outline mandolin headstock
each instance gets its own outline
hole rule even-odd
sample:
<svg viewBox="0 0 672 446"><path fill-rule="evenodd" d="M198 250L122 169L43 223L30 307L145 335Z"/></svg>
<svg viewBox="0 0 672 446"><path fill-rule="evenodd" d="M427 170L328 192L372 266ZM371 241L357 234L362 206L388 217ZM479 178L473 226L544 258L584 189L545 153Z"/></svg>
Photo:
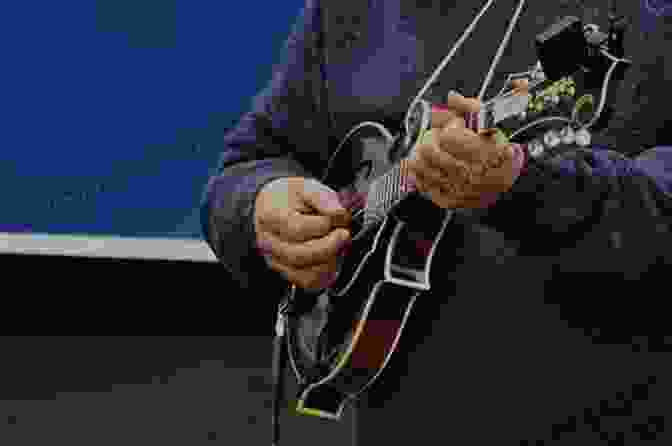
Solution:
<svg viewBox="0 0 672 446"><path fill-rule="evenodd" d="M466 115L467 127L477 132L486 129L496 129L500 140L519 143L525 146L530 156L536 158L551 157L571 148L590 146L593 134L607 126L612 115L617 91L630 62L619 58L606 68L602 77L596 79L595 73L581 68L573 73L554 80L548 79L539 64L525 75L516 79L528 79L528 90L523 93L513 90L508 83L496 97L484 103L480 111ZM396 155L407 155L417 144L430 126L431 103L420 101L408 113L403 137L397 140L398 147L390 152Z"/></svg>
<svg viewBox="0 0 672 446"><path fill-rule="evenodd" d="M612 116L618 90L631 61L609 53L611 39L591 24L585 27L586 43L583 54L569 70L549 63L553 74L552 78L544 72L541 62L516 79L527 79L529 87L526 93L514 91L509 79L504 87L496 97L484 103L480 112L467 116L467 124L472 130L497 129L501 139L525 145L531 157L551 157L570 148L590 146L593 133L606 127ZM554 48L555 53L546 56L547 62L558 62L557 51L563 48ZM612 45L616 54L621 55L617 45ZM548 38L540 35L539 39Z"/></svg>

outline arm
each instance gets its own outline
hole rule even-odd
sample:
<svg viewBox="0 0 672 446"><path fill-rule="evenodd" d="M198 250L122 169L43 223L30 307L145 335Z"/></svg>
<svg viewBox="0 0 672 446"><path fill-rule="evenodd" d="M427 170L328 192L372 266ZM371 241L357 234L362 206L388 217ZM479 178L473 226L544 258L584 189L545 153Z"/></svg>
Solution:
<svg viewBox="0 0 672 446"><path fill-rule="evenodd" d="M202 230L209 245L223 265L229 270L242 287L247 289L255 284L265 287L288 284L268 267L256 249L253 215L255 198L262 187L274 179L297 176L314 178L317 170L311 162L301 162L295 147L302 146L316 151L327 144L327 126L318 125L328 122L325 110L318 101L323 79L321 75L322 55L316 42L321 31L319 0L308 0L285 46L282 62L276 69L269 86L255 98L252 109L225 138L219 171L210 181L205 191L201 207ZM312 124L306 125L308 118Z"/></svg>
<svg viewBox="0 0 672 446"><path fill-rule="evenodd" d="M588 268L606 266L605 262L610 263L612 271L632 271L635 264L637 269L670 261L672 250L672 146L653 148L632 160L610 150L576 150L547 161L529 160L521 175L511 189L501 197L499 201L488 210L483 221L520 243L521 253L536 255L552 255L566 252L572 260L583 263L592 261L601 263Z"/></svg>

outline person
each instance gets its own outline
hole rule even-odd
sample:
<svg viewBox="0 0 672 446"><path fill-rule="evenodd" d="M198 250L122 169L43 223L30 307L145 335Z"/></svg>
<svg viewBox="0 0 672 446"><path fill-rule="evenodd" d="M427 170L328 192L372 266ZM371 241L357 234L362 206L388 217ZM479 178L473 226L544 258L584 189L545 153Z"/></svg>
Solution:
<svg viewBox="0 0 672 446"><path fill-rule="evenodd" d="M657 28L640 28L641 3L621 1L618 12L631 18L625 52L634 62L625 79L610 126L586 150L578 147L552 159L520 158L518 151L465 128L463 113L481 106L474 98L518 1L495 1L427 96L435 103L446 105L432 115L439 137L419 149L412 163L417 185L438 207L479 210L454 214L433 261L432 288L416 304L397 351L380 379L363 398L357 435L362 444L407 444L420 441L447 444L533 444L534 438L557 438L563 424L574 415L574 427L564 433L569 436L583 423L589 439L603 438L609 428L584 415L584 409L646 377L644 369L626 365L642 363L628 347L604 346L609 328L621 327L638 336L644 326L652 330L665 300L671 255L672 181L672 148L664 130L671 117L662 94L671 58L655 47L664 42L664 19ZM481 2L395 0L356 2L307 0L269 85L256 97L250 112L226 136L219 171L208 184L202 209L203 235L221 262L260 305L274 309L290 283L308 289L321 289L333 282L335 266L351 240L349 213L336 192L319 181L338 142L356 122L400 123L413 96L481 8ZM523 71L536 61L534 37L562 16L575 15L586 23L606 21L608 1L588 0L581 2L527 2L492 82L497 91L507 73ZM459 166L471 170L496 157L502 161L497 180L481 179L457 194L451 186ZM463 93L445 98L448 89Z"/></svg>

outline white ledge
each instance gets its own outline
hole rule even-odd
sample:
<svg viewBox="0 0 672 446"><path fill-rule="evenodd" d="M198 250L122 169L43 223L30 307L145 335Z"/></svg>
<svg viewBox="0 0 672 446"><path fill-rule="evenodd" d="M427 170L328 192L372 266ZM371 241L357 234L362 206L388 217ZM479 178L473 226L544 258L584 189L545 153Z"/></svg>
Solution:
<svg viewBox="0 0 672 446"><path fill-rule="evenodd" d="M0 254L19 254L65 256L108 258L123 259L178 260L204 262L217 262L216 257L207 244L203 240L189 239L150 238L114 237L80 236L27 233L0 233Z"/></svg>

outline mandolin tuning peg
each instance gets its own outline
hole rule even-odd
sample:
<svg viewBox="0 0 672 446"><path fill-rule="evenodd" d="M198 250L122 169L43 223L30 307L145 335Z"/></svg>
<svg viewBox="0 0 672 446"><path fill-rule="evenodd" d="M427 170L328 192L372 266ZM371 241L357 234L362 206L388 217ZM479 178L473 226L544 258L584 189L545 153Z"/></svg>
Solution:
<svg viewBox="0 0 672 446"><path fill-rule="evenodd" d="M559 145L561 141L561 139L557 131L553 130L550 130L545 133L543 137L544 145L548 148L553 148Z"/></svg>
<svg viewBox="0 0 672 446"><path fill-rule="evenodd" d="M536 158L541 156L544 152L544 146L540 141L536 140L534 140L528 144L529 155L532 157Z"/></svg>
<svg viewBox="0 0 672 446"><path fill-rule="evenodd" d="M582 147L586 147L590 145L591 141L591 133L585 128L581 128L576 132L575 137L575 141L578 145Z"/></svg>
<svg viewBox="0 0 672 446"><path fill-rule="evenodd" d="M572 127L571 126L567 126L561 130L559 135L561 140L563 144L573 144L575 141L575 133Z"/></svg>

